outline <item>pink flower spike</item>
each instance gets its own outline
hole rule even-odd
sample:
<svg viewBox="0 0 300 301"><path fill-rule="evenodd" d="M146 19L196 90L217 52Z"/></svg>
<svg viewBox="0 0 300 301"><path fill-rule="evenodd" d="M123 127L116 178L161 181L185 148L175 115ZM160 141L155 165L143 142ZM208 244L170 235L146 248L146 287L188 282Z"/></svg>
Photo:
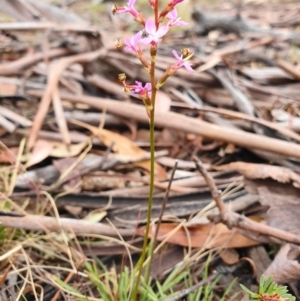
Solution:
<svg viewBox="0 0 300 301"><path fill-rule="evenodd" d="M134 18L136 18L140 15L139 14L135 8L134 7L134 6L136 2L136 0L129 0L127 4L127 6L122 7L118 7L116 13L124 13L128 12L131 13Z"/></svg>
<svg viewBox="0 0 300 301"><path fill-rule="evenodd" d="M136 54L137 54L139 50L140 50L138 45L137 44L138 40L139 42L141 38L141 32L136 33L134 36L130 38L126 38L124 41L124 42L126 46L124 49L127 51L132 52Z"/></svg>
<svg viewBox="0 0 300 301"><path fill-rule="evenodd" d="M190 65L190 62L189 61L185 61L182 57L183 56L178 56L177 52L175 51L177 50L173 50L172 52L177 61L175 65L172 67L176 70L177 70L181 67L184 66L187 71L190 72L194 72L194 71Z"/></svg>
<svg viewBox="0 0 300 301"><path fill-rule="evenodd" d="M163 36L168 32L169 28L166 26L161 26L157 31L156 28L155 23L151 20L147 20L145 24L145 30L148 36L140 40L141 43L146 45L149 44L158 44Z"/></svg>
<svg viewBox="0 0 300 301"><path fill-rule="evenodd" d="M187 22L181 21L179 20L182 18L178 18L178 14L176 8L173 9L173 10L166 15L166 17L170 20L167 25L169 28L173 26L187 26L188 24Z"/></svg>

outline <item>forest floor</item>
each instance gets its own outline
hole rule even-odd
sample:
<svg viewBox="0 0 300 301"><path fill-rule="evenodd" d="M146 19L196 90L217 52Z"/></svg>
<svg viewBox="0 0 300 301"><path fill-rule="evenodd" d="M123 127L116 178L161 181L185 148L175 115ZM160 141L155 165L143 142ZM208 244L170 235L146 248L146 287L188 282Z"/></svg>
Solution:
<svg viewBox="0 0 300 301"><path fill-rule="evenodd" d="M0 10L0 300L130 300L134 276L133 268L137 262L141 251L146 219L149 187L149 120L143 103L136 95L124 92L117 74L126 73L128 85L135 81L148 82L148 74L134 55L121 49L115 49L115 43L128 37L142 28L126 15L111 15L111 3L76 1L58 2L2 0ZM188 48L195 53L190 63L195 72L191 73L181 67L157 93L155 124L155 176L151 231L149 237L155 241L155 248L150 267L151 284L142 284L139 300L247 300L247 295L240 289L239 282L256 291L260 275L271 276L278 284L288 284L288 289L299 301L300 209L300 2L281 3L243 2L236 3L225 1L208 5L185 2L178 5L179 16L190 25L171 30L160 45L156 62L156 75L158 79L175 60L171 51ZM136 5L148 16L151 12L144 1ZM216 204L219 198L225 203L225 212L220 212Z"/></svg>

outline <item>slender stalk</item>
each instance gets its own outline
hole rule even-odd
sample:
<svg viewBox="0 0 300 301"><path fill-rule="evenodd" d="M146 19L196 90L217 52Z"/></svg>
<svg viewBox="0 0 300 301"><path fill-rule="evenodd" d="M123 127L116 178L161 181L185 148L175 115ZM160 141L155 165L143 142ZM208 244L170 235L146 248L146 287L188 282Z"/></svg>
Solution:
<svg viewBox="0 0 300 301"><path fill-rule="evenodd" d="M163 200L159 216L158 221L156 227L155 233L151 240L149 244L148 251L148 255L149 261L147 265L146 264L145 275L145 280L147 284L149 280L150 272L151 262L158 234L160 225L162 220L163 215L168 199L169 194L176 169L177 169L178 161L176 161L172 171L171 176L169 182L169 184L165 193L165 196Z"/></svg>
<svg viewBox="0 0 300 301"><path fill-rule="evenodd" d="M136 301L139 286L144 263L146 258L148 238L150 229L152 208L153 201L154 179L155 157L155 142L154 137L155 115L155 103L157 88L156 90L155 73L155 67L156 49L155 54L151 59L150 76L152 88L151 97L152 109L150 112L149 122L150 130L149 128L150 134L150 177L149 192L147 214L147 220L141 256L139 260L139 266L138 273L135 286L133 293L133 300ZM145 283L148 283L150 271L150 265L151 261L149 261L145 277Z"/></svg>

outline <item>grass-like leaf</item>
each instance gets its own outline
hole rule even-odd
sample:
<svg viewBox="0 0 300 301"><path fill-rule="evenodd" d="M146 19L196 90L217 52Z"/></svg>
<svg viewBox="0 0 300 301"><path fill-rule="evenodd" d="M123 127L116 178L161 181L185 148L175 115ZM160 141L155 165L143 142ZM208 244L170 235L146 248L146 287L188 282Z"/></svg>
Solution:
<svg viewBox="0 0 300 301"><path fill-rule="evenodd" d="M248 293L251 298L258 298L259 296L259 294L255 293L250 290L245 286L242 284L240 284L240 287L247 293Z"/></svg>

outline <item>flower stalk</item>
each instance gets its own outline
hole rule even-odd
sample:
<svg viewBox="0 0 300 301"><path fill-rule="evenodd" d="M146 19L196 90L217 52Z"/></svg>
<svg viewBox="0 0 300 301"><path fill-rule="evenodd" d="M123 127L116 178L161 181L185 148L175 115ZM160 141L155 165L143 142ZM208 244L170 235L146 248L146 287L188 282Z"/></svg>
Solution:
<svg viewBox="0 0 300 301"><path fill-rule="evenodd" d="M126 93L133 93L138 95L145 105L146 112L149 118L150 148L150 179L147 218L145 230L142 253L138 265L138 270L131 300L137 301L140 282L144 264L147 254L149 259L145 271L144 278L147 284L149 280L151 259L153 251L153 242L152 239L148 247L148 239L150 228L153 197L155 170L155 142L154 138L155 116L155 105L157 90L161 88L169 77L175 74L179 68L183 66L189 72L193 72L189 61L194 53L188 49L183 49L180 57L174 49L173 54L177 61L172 65L168 66L163 76L157 81L155 75L157 49L163 37L175 26L185 26L189 23L180 20L177 15L177 11L175 6L184 0L171 0L159 14L158 0L148 0L153 10L154 21L150 19L146 20L142 14L135 9L136 0L129 0L126 6L117 7L115 4L112 9L112 14L128 13L132 15L134 20L144 27L141 31L137 32L133 37L125 39L124 42L118 40L116 44L116 48L120 48L124 45L124 50L133 53L140 61L142 65L148 72L150 81L144 85L136 80L134 84L128 85L126 82L126 74L120 74L119 79L123 86ZM144 54L144 47L149 46L150 63Z"/></svg>

